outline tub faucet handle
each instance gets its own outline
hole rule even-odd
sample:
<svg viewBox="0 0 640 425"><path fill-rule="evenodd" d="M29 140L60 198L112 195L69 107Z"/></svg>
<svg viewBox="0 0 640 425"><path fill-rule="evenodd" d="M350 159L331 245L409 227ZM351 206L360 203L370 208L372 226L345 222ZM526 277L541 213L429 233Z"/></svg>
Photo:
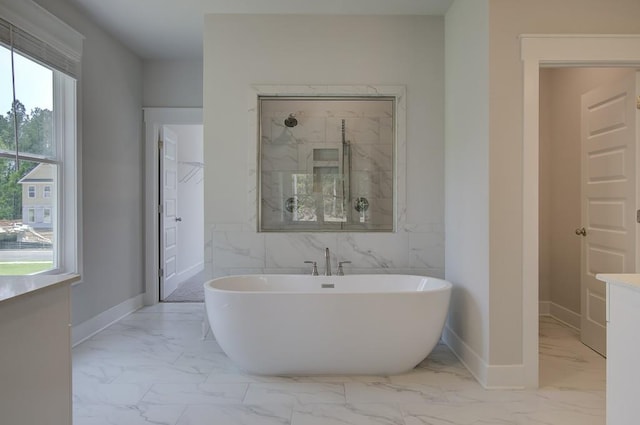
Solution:
<svg viewBox="0 0 640 425"><path fill-rule="evenodd" d="M304 261L304 263L312 264L312 273L311 271L312 276L318 276L319 274L318 275L317 263L314 261Z"/></svg>
<svg viewBox="0 0 640 425"><path fill-rule="evenodd" d="M338 266L336 274L340 276L344 276L343 264L351 264L351 261L340 261L342 262L338 262Z"/></svg>

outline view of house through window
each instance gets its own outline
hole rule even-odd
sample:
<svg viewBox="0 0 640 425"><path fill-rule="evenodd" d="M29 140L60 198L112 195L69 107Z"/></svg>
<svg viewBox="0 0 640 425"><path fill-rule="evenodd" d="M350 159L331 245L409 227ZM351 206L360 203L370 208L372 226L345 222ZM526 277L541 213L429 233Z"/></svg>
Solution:
<svg viewBox="0 0 640 425"><path fill-rule="evenodd" d="M57 267L56 237L57 231L58 192L57 177L61 162L54 134L54 77L57 72L0 44L0 275L20 275L36 273Z"/></svg>

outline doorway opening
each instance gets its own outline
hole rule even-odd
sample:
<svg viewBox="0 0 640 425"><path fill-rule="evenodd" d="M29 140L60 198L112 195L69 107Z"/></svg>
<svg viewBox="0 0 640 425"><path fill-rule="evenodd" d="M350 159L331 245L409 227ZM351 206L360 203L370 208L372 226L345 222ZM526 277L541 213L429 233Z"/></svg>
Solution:
<svg viewBox="0 0 640 425"><path fill-rule="evenodd" d="M202 108L144 108L145 138L145 288L144 305L152 305L164 300L176 291L180 284L202 276L204 272L203 167L203 130ZM183 297L174 301L192 301Z"/></svg>
<svg viewBox="0 0 640 425"><path fill-rule="evenodd" d="M199 302L204 300L204 292L202 287L204 267L204 189L203 125L163 125L159 132L159 144L158 183L160 204L158 236L160 243L158 254L160 267L159 285L160 301L171 302Z"/></svg>
<svg viewBox="0 0 640 425"><path fill-rule="evenodd" d="M606 319L604 283L596 280L593 273L602 272L621 273L634 271L635 240L635 225L632 217L635 213L635 155L637 138L635 124L636 71L632 68L547 67L540 69L539 120L539 240L540 386L598 390L605 390ZM560 367L557 360L561 352L579 361L573 368Z"/></svg>
<svg viewBox="0 0 640 425"><path fill-rule="evenodd" d="M538 387L539 382L539 295L539 168L540 66L628 67L640 68L640 35L522 35L521 40L523 67L523 158L522 213L523 231L522 235L523 329L523 382L526 387Z"/></svg>

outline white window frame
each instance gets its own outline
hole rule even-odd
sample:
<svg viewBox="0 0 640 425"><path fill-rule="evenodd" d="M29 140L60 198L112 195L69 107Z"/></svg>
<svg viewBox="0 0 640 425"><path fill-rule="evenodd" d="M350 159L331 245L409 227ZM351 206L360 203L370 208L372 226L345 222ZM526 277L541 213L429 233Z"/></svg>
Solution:
<svg viewBox="0 0 640 425"><path fill-rule="evenodd" d="M36 197L36 186L34 185L28 185L27 190L29 200L30 199L35 199Z"/></svg>
<svg viewBox="0 0 640 425"><path fill-rule="evenodd" d="M80 119L77 108L78 91L76 89L76 81L82 79L79 68L74 79L58 71L53 70L53 115L55 138L57 145L57 172L55 189L57 208L52 210L52 222L55 221L57 235L54 249L57 254L53 268L41 274L77 273L82 275L82 218L80 206L81 180L81 142L78 137L78 126ZM1 0L0 5L0 17L29 33L36 38L44 41L71 60L80 63L84 36L36 3L32 0Z"/></svg>
<svg viewBox="0 0 640 425"><path fill-rule="evenodd" d="M43 188L43 199L44 197L46 199L51 198L51 185L45 185Z"/></svg>
<svg viewBox="0 0 640 425"><path fill-rule="evenodd" d="M81 184L79 180L80 176L79 145L77 139L77 129L76 82L72 79L67 77L60 72L54 70L53 77L54 82L53 93L54 108L53 115L55 138L61 161L57 168L57 178L55 188L58 201L55 217L57 228L56 247L58 254L58 266L44 273L54 274L63 273L80 273L81 265L80 237L81 221L79 202L79 197Z"/></svg>
<svg viewBox="0 0 640 425"><path fill-rule="evenodd" d="M36 219L36 212L35 208L32 207L27 209L27 222L30 223L35 223Z"/></svg>

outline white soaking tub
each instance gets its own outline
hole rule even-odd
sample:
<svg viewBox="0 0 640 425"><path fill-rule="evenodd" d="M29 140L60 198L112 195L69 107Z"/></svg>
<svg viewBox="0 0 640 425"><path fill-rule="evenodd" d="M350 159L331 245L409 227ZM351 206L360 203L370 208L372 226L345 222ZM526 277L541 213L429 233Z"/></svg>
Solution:
<svg viewBox="0 0 640 425"><path fill-rule="evenodd" d="M245 275L218 278L204 284L207 315L214 335L224 352L240 367L250 373L265 375L315 375L319 374L388 375L403 373L413 368L429 354L440 338L448 309L452 284L444 280L428 277L404 275L358 275L336 276L284 275Z"/></svg>

